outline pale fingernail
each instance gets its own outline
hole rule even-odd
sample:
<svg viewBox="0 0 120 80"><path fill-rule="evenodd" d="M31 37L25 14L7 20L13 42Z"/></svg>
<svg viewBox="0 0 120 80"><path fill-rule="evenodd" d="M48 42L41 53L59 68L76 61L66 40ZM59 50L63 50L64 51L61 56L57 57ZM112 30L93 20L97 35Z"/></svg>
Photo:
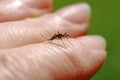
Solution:
<svg viewBox="0 0 120 80"><path fill-rule="evenodd" d="M84 36L86 37L81 37L79 38L82 43L91 48L98 49L106 49L106 41L103 37L99 36Z"/></svg>
<svg viewBox="0 0 120 80"><path fill-rule="evenodd" d="M90 6L86 3L78 3L80 4L76 4L71 6L65 7L65 8L58 11L56 13L60 16L66 19L76 23L80 23L89 21L90 16L91 12Z"/></svg>

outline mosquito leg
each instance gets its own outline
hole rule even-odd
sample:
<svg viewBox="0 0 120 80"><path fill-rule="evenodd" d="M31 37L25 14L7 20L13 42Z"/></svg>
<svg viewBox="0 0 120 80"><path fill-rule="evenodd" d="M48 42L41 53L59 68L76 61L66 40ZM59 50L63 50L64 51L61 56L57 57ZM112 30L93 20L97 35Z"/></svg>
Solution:
<svg viewBox="0 0 120 80"><path fill-rule="evenodd" d="M62 42L65 48L66 48L66 46L63 40L62 39L61 37L60 39Z"/></svg>
<svg viewBox="0 0 120 80"><path fill-rule="evenodd" d="M70 36L68 35L66 35L67 42L71 45L72 45L68 38L70 38Z"/></svg>

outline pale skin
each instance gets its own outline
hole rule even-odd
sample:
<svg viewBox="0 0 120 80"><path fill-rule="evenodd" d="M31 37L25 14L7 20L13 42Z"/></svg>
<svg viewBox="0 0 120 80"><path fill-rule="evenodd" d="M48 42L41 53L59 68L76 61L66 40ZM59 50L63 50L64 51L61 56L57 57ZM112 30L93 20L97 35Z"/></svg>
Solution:
<svg viewBox="0 0 120 80"><path fill-rule="evenodd" d="M18 0L1 0L0 3L0 80L87 80L91 79L92 75L93 77L103 64L105 60L106 56L106 44L105 39L100 36L94 35L84 35L87 33L89 24L90 16L91 13L89 5L84 3L81 3L73 5L60 9L55 12L51 13L53 2L52 0ZM59 39L55 39L51 41L46 40L48 39L57 32L58 31L62 34L66 33L67 32L70 36L69 38ZM44 4L39 4L42 3Z"/></svg>

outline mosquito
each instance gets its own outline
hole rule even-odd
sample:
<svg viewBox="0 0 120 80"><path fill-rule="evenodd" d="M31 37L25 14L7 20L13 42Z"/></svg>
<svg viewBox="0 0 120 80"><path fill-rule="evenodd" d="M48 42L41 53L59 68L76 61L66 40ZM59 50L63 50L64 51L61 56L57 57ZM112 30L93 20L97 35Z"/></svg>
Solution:
<svg viewBox="0 0 120 80"><path fill-rule="evenodd" d="M62 40L62 43L65 45L62 39L64 37L70 37L68 33L66 33L62 34L58 32L54 34L49 40L53 40L57 38ZM59 44L58 43L58 45L59 45Z"/></svg>
<svg viewBox="0 0 120 80"><path fill-rule="evenodd" d="M62 34L58 32L57 31L57 35L56 33L48 40L53 40L57 38L60 39L63 37L68 37L70 35L66 33Z"/></svg>

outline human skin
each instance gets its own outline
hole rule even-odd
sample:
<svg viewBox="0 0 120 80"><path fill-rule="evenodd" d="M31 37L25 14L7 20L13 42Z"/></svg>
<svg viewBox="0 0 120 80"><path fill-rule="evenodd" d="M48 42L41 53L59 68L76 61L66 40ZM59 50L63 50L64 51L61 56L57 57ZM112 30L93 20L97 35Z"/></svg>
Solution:
<svg viewBox="0 0 120 80"><path fill-rule="evenodd" d="M53 13L50 13L50 12L52 8L52 0L22 0L18 2L20 6L13 4L15 2L20 0L3 0L1 1L0 2L0 22L1 20L0 27L0 80L89 80L100 68L104 62L106 57L106 43L105 39L100 36L96 35L84 35L87 33L89 24L90 16L91 13L89 5L85 3L80 3L66 7L63 8ZM60 39L55 39L51 41L48 40L51 36L58 32L56 31L58 31L62 34L66 33L67 32L70 36L71 37ZM8 4L9 6L11 8L8 8ZM22 12L22 14L19 13ZM39 4L42 3L44 4Z"/></svg>

